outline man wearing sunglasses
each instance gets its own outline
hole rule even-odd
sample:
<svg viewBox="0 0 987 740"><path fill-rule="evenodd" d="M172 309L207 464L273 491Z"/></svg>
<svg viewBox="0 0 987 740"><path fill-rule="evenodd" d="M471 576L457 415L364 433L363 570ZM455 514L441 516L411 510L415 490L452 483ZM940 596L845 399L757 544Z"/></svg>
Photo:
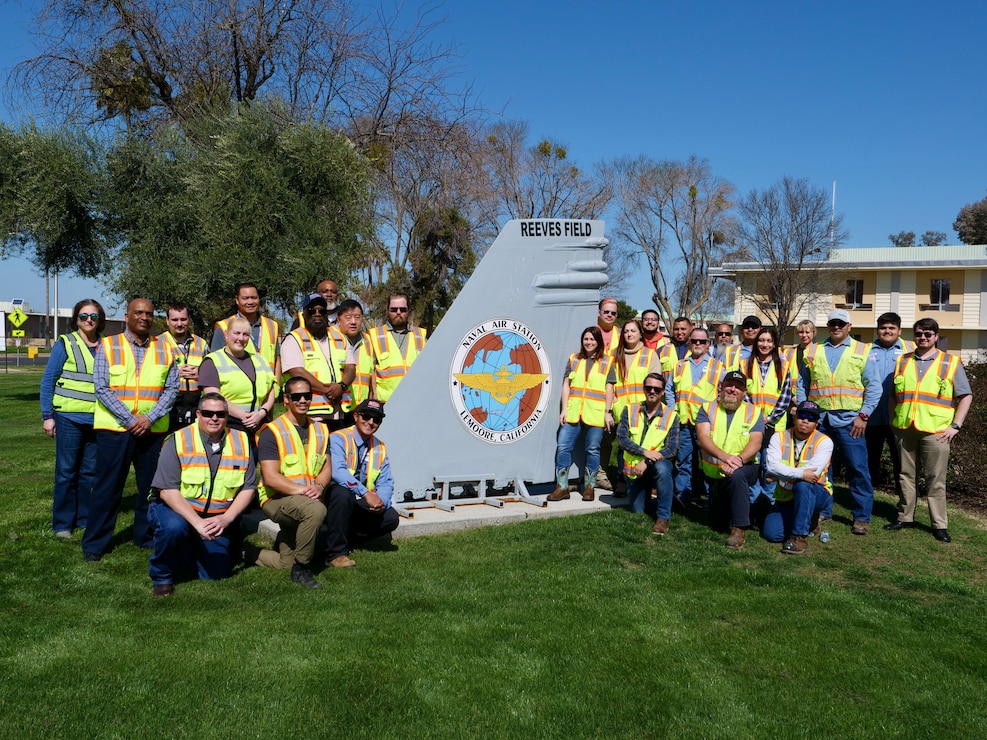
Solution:
<svg viewBox="0 0 987 740"><path fill-rule="evenodd" d="M389 296L387 304L387 314L386 323L375 327L370 334L370 344L373 355L374 369L370 396L384 402L388 400L423 348L426 340L426 333L424 329L409 324L410 313L408 297L403 294L397 293Z"/></svg>
<svg viewBox="0 0 987 740"><path fill-rule="evenodd" d="M762 327L762 322L757 316L749 315L743 319L741 326L740 343L735 345L732 344L724 349L721 361L728 370L736 370L747 365L747 361L755 349L756 338Z"/></svg>
<svg viewBox="0 0 987 740"><path fill-rule="evenodd" d="M330 278L319 283L315 292L321 295L326 301L328 314L327 315L327 323L331 326L335 324L337 319L338 291L337 283ZM289 332L306 325L305 314L303 308L297 314L290 327Z"/></svg>
<svg viewBox="0 0 987 740"><path fill-rule="evenodd" d="M933 536L942 543L951 542L946 511L946 476L951 441L960 431L972 405L972 390L960 358L938 349L939 325L933 318L922 318L913 325L915 345L914 352L901 356L896 365L893 381L894 396L889 410L901 457L900 493L897 520L886 525L885 529L895 531L915 526L916 487L920 474L924 481L923 495L927 496Z"/></svg>
<svg viewBox="0 0 987 740"><path fill-rule="evenodd" d="M155 494L149 505L149 517L154 526L153 553L148 563L153 595L163 597L173 594L175 580L182 567L193 577L209 580L227 578L232 575L233 554L240 551L240 516L253 499L256 487L256 472L246 432L227 429L228 403L222 395L212 392L203 394L198 407L196 424L184 428L167 438L162 447L152 485Z"/></svg>
<svg viewBox="0 0 987 740"><path fill-rule="evenodd" d="M264 514L282 528L273 550L262 550L256 554L256 563L263 567L290 571L290 581L308 588L321 588L310 571L318 534L326 517L326 507L321 501L323 492L331 479L331 467L327 464L330 430L324 424L310 419L308 410L313 398L311 385L305 377L293 376L284 385L285 414L263 427L258 437L258 456L262 481L258 488L258 500Z"/></svg>
<svg viewBox="0 0 987 740"><path fill-rule="evenodd" d="M722 361L723 361L727 348L733 345L733 333L731 325L726 323L722 323L715 327L715 345L711 352L713 356Z"/></svg>
<svg viewBox="0 0 987 740"><path fill-rule="evenodd" d="M383 403L374 399L367 399L357 406L354 412L354 426L334 432L330 435L330 455L332 471L332 484L326 500L328 533L326 547L327 564L336 568L352 567L357 564L349 555L353 546L390 534L398 527L399 513L391 506L394 484L384 443L376 435L384 418Z"/></svg>
<svg viewBox="0 0 987 740"><path fill-rule="evenodd" d="M853 521L851 534L868 535L873 505L873 489L869 471L865 433L868 421L881 399L882 389L877 363L868 361L869 346L852 338L850 316L845 309L836 309L829 314L827 322L829 336L823 344L810 344L806 349L798 386L798 401L812 400L824 411L819 430L829 436L842 455L847 472L849 490L851 495ZM832 517L830 509L821 515L821 521Z"/></svg>
<svg viewBox="0 0 987 740"><path fill-rule="evenodd" d="M615 326L618 315L618 304L616 299L612 297L605 297L598 303L598 316L597 325L600 329L604 341L603 342L605 348L608 353L615 351L618 345L620 337L620 331Z"/></svg>
<svg viewBox="0 0 987 740"><path fill-rule="evenodd" d="M287 375L307 379L314 395L308 410L308 416L329 426L330 430L342 428L346 423L343 407L343 396L355 379L356 371L355 352L342 335L335 331L329 331L327 301L321 294L315 293L309 295L304 304L305 324L291 332L282 342L281 359Z"/></svg>
<svg viewBox="0 0 987 740"><path fill-rule="evenodd" d="M807 550L807 538L813 525L812 520L831 508L833 491L829 471L833 448L833 442L817 429L822 410L813 401L805 401L797 406L793 427L772 436L767 451L766 473L777 482L774 494L776 510L780 513L784 539L781 551L786 554L804 554Z"/></svg>

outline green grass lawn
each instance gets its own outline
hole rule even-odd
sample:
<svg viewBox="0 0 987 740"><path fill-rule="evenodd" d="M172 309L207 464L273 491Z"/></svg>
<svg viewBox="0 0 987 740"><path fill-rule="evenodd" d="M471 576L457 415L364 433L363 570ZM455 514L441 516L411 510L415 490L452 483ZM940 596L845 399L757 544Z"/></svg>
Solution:
<svg viewBox="0 0 987 740"><path fill-rule="evenodd" d="M321 573L322 591L294 587L285 573L249 568L228 581L181 583L167 600L151 597L146 555L124 537L100 563L85 564L78 543L56 540L49 526L54 444L43 435L37 403L38 373L0 375L0 738L82 737L277 738L427 736L442 737L970 737L987 737L987 534L976 521L951 510L952 545L940 545L924 529L885 534L880 527L893 509L890 497L879 496L872 535L851 538L841 490L830 545L811 544L808 557L782 556L776 546L754 538L743 552L731 552L701 522L675 516L669 536L659 541L642 518L623 511L531 522L397 542L391 549L359 552L357 569Z"/></svg>

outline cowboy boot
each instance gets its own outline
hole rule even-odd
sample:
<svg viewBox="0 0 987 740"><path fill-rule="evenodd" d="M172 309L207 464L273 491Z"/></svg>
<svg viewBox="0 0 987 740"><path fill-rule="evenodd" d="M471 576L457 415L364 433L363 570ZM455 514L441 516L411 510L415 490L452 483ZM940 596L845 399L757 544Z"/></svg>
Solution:
<svg viewBox="0 0 987 740"><path fill-rule="evenodd" d="M565 500L570 498L568 486L568 470L557 470L556 479L557 484L556 488L552 493L548 495L547 500L555 502Z"/></svg>

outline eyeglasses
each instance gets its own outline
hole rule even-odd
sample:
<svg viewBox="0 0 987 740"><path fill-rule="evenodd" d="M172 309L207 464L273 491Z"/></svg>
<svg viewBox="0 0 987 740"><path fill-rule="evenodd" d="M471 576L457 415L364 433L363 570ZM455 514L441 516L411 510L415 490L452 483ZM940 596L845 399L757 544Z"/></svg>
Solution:
<svg viewBox="0 0 987 740"><path fill-rule="evenodd" d="M836 320L827 323L827 327L831 329L841 329L847 326L847 322Z"/></svg>
<svg viewBox="0 0 987 740"><path fill-rule="evenodd" d="M88 314L84 313L80 313L77 317L79 321L85 321L90 320L96 322L98 322L101 317L99 313L90 313Z"/></svg>
<svg viewBox="0 0 987 740"><path fill-rule="evenodd" d="M717 331L716 336L720 337L725 336L732 336L732 332L718 332Z"/></svg>
<svg viewBox="0 0 987 740"><path fill-rule="evenodd" d="M661 386L644 386L645 393L651 393L660 394L665 389Z"/></svg>
<svg viewBox="0 0 987 740"><path fill-rule="evenodd" d="M224 410L218 410L200 409L199 414L204 418L210 419L213 418L224 419L228 417L228 412Z"/></svg>
<svg viewBox="0 0 987 740"><path fill-rule="evenodd" d="M658 319L656 318L651 317L647 317L642 319L642 323L657 323Z"/></svg>
<svg viewBox="0 0 987 740"><path fill-rule="evenodd" d="M755 325L745 325L741 327L743 331L758 330L762 327Z"/></svg>
<svg viewBox="0 0 987 740"><path fill-rule="evenodd" d="M916 330L913 335L917 338L930 338L935 336L936 332L932 331L928 331Z"/></svg>
<svg viewBox="0 0 987 740"><path fill-rule="evenodd" d="M303 392L291 393L286 394L292 402L311 401L313 397L313 393L311 391L307 392Z"/></svg>
<svg viewBox="0 0 987 740"><path fill-rule="evenodd" d="M611 315L615 316L618 312L615 310L601 310L600 313L604 315Z"/></svg>
<svg viewBox="0 0 987 740"><path fill-rule="evenodd" d="M327 315L327 310L323 308L319 307L313 307L305 309L306 314L314 316L317 315Z"/></svg>
<svg viewBox="0 0 987 740"><path fill-rule="evenodd" d="M407 307L388 307L388 311L392 313L407 313L410 309Z"/></svg>
<svg viewBox="0 0 987 740"><path fill-rule="evenodd" d="M709 343L709 339L692 339L690 340L692 344L700 345L704 345Z"/></svg>
<svg viewBox="0 0 987 740"><path fill-rule="evenodd" d="M373 423L379 426L383 419L373 414L361 413L356 415L364 421L369 423Z"/></svg>
<svg viewBox="0 0 987 740"><path fill-rule="evenodd" d="M819 417L815 415L807 413L797 413L796 418L800 420L809 420L814 422L818 422Z"/></svg>

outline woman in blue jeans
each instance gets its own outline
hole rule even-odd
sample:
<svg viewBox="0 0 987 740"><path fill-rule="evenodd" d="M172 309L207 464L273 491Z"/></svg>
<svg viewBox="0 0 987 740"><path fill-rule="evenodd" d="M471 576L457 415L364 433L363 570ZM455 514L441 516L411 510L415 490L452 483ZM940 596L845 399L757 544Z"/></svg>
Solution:
<svg viewBox="0 0 987 740"><path fill-rule="evenodd" d="M52 526L56 537L70 539L73 529L85 529L90 497L96 474L96 448L93 419L96 403L93 380L94 355L106 323L104 309L96 300L86 299L75 304L70 324L74 330L59 337L54 345L41 382L40 395L44 432L55 439L56 449L55 479L53 493Z"/></svg>
<svg viewBox="0 0 987 740"><path fill-rule="evenodd" d="M614 386L608 379L612 365L612 358L607 354L599 327L591 326L582 331L580 351L571 356L566 369L562 392L562 408L556 455L556 489L547 497L551 502L569 499L568 476L572 461L571 453L581 434L584 438L585 452L582 499L591 502L595 496L595 476L600 464L600 451L604 430L612 427L614 422L610 412L614 399Z"/></svg>

